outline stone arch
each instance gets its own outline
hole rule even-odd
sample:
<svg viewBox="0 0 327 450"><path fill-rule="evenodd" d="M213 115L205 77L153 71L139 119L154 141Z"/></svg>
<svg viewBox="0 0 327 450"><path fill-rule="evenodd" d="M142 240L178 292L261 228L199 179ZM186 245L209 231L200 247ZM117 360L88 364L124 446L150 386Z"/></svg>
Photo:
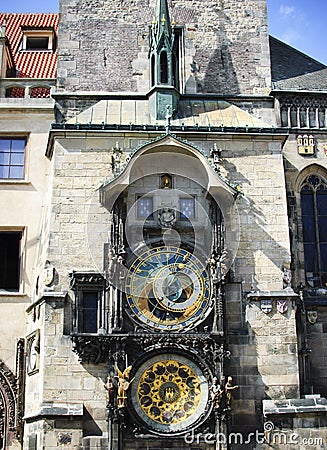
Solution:
<svg viewBox="0 0 327 450"><path fill-rule="evenodd" d="M208 193L219 196L221 203L228 205L233 204L238 193L237 189L230 185L217 174L208 162L208 158L195 146L172 135L168 135L149 142L139 147L126 161L125 166L119 175L114 179L104 182L100 189L100 200L102 204L114 203L112 198L117 198L120 192L139 177L144 175L146 168L145 160L149 160L153 167L158 167L157 158L158 154L173 155L178 157L180 161L185 161L181 163L183 168L178 171L178 167L172 163L173 167L172 172L178 173L185 176L190 176L189 169L190 166L194 168L194 173L192 173L193 180L198 182L207 189ZM169 162L168 157L164 165L161 166L160 172L167 172ZM194 160L191 164L185 162Z"/></svg>
<svg viewBox="0 0 327 450"><path fill-rule="evenodd" d="M17 380L15 376L2 360L0 360L0 450L4 450L8 448L12 440L15 436L17 427L17 390L18 392Z"/></svg>
<svg viewBox="0 0 327 450"><path fill-rule="evenodd" d="M300 171L295 180L294 184L295 192L298 193L300 192L302 184L309 175L314 174L320 176L327 182L327 170L322 166L316 163L308 165Z"/></svg>

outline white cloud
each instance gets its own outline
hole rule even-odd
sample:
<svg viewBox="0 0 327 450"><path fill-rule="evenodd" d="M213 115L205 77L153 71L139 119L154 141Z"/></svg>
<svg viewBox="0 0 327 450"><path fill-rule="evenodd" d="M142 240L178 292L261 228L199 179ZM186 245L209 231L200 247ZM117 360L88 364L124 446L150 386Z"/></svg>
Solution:
<svg viewBox="0 0 327 450"><path fill-rule="evenodd" d="M281 5L279 9L280 14L283 16L288 16L296 11L296 8L293 6L285 5Z"/></svg>

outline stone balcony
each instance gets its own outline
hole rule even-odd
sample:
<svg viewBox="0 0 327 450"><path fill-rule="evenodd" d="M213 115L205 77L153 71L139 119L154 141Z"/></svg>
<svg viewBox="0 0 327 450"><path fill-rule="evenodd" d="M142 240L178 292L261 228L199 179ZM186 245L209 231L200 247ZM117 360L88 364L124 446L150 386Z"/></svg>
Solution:
<svg viewBox="0 0 327 450"><path fill-rule="evenodd" d="M0 99L6 99L6 101L10 101L14 100L14 104L15 103L24 99L34 99L38 100L43 99L50 99L51 92L51 88L55 86L55 79L10 78L4 78L0 80Z"/></svg>

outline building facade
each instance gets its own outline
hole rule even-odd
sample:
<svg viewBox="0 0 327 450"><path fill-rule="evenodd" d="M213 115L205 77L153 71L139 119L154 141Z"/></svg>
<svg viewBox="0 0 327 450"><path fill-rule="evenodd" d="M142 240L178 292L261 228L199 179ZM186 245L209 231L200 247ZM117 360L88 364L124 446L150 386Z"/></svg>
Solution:
<svg viewBox="0 0 327 450"><path fill-rule="evenodd" d="M327 440L326 357L327 243L326 239L327 67L268 35L266 1L176 1L158 0L78 2L74 0L61 0L59 16L3 14L0 42L1 69L0 138L1 201L6 211L0 221L2 340L0 348L0 448L47 449L55 448L128 450L157 449L297 448L322 447Z"/></svg>

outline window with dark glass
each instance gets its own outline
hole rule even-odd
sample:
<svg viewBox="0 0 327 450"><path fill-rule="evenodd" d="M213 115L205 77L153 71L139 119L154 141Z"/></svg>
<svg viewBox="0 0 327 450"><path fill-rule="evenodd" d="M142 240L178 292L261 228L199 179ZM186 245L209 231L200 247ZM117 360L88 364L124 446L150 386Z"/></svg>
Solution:
<svg viewBox="0 0 327 450"><path fill-rule="evenodd" d="M21 232L0 232L0 289L16 291L20 290L19 289L20 275L20 246L22 234Z"/></svg>
<svg viewBox="0 0 327 450"><path fill-rule="evenodd" d="M327 286L327 186L326 181L317 175L309 175L302 185L301 192L301 203L302 217L303 235L304 259L306 278L309 285L313 287Z"/></svg>
<svg viewBox="0 0 327 450"><path fill-rule="evenodd" d="M49 44L49 37L27 37L26 42L26 50L48 50Z"/></svg>
<svg viewBox="0 0 327 450"><path fill-rule="evenodd" d="M168 83L168 64L167 53L164 51L163 50L160 54L160 83Z"/></svg>
<svg viewBox="0 0 327 450"><path fill-rule="evenodd" d="M38 51L36 52L52 51L54 50L55 42L55 34L53 28L39 28L31 29L30 27L23 29L23 38L19 48L19 50L24 51Z"/></svg>
<svg viewBox="0 0 327 450"><path fill-rule="evenodd" d="M24 169L26 138L10 137L0 137L0 179L24 179Z"/></svg>
<svg viewBox="0 0 327 450"><path fill-rule="evenodd" d="M81 294L81 305L82 307L80 312L79 329L80 333L97 333L98 329L98 310L99 296L102 293L98 291L90 291L84 290Z"/></svg>
<svg viewBox="0 0 327 450"><path fill-rule="evenodd" d="M75 294L75 300L72 309L72 333L96 334L104 331L107 326L107 318L108 312L105 306L105 291L107 287L106 281L102 274L91 272L70 272L71 283L71 287Z"/></svg>
<svg viewBox="0 0 327 450"><path fill-rule="evenodd" d="M156 56L152 55L151 60L151 87L152 87L156 84L155 69L155 57Z"/></svg>

